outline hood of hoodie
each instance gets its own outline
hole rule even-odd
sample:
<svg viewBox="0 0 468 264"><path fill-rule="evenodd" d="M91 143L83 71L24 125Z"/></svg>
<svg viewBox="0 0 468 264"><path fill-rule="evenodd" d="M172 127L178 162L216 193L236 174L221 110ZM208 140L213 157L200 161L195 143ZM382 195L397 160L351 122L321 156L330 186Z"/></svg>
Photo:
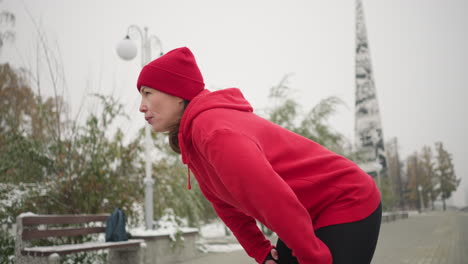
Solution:
<svg viewBox="0 0 468 264"><path fill-rule="evenodd" d="M249 102L245 99L241 91L236 88L230 88L212 92L206 89L201 92L195 97L192 100L184 112L180 124L178 137L180 150L181 150L182 160L184 164L188 164L188 159L187 146L192 144L191 134L192 122L197 116L205 111L217 108L231 109L240 111L253 112L253 109Z"/></svg>

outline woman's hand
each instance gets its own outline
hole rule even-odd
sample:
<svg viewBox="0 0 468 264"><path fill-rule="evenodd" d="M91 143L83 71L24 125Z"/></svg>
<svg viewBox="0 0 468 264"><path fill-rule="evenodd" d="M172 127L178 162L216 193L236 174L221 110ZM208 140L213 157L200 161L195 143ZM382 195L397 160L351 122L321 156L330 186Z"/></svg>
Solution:
<svg viewBox="0 0 468 264"><path fill-rule="evenodd" d="M264 260L264 264L276 264L279 259L278 253L276 249L274 248L273 248L270 253L267 257L265 261Z"/></svg>

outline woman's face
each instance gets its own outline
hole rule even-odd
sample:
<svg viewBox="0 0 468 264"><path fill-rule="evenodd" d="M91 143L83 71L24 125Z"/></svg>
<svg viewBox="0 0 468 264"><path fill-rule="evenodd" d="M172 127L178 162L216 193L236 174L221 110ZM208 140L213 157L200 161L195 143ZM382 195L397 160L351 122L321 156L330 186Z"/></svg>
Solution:
<svg viewBox="0 0 468 264"><path fill-rule="evenodd" d="M146 121L152 126L153 131L158 132L167 132L174 126L178 123L182 116L184 108L184 99L174 96L165 93L145 86L141 87L140 91L142 98L139 110L140 112L144 113Z"/></svg>

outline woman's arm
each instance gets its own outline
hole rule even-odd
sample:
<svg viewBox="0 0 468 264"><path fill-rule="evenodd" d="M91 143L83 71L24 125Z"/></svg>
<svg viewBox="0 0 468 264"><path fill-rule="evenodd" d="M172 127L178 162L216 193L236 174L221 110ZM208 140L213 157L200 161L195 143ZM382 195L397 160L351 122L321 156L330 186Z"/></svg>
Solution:
<svg viewBox="0 0 468 264"><path fill-rule="evenodd" d="M259 220L276 233L291 249L301 264L332 264L330 251L323 242L316 238L309 214L287 183L274 171L260 147L251 139L245 135L228 130L218 130L201 143L200 148L217 173L225 187L237 201L241 210L246 214ZM245 232L241 232L240 236L249 237ZM237 227L240 231L243 227ZM232 217L228 214L227 219Z"/></svg>
<svg viewBox="0 0 468 264"><path fill-rule="evenodd" d="M212 204L216 212L221 219L232 232L249 256L255 259L258 263L262 263L270 251L273 247L270 242L259 229L254 218L248 216L239 210L215 197L210 191L204 188L201 183L200 187L205 196Z"/></svg>

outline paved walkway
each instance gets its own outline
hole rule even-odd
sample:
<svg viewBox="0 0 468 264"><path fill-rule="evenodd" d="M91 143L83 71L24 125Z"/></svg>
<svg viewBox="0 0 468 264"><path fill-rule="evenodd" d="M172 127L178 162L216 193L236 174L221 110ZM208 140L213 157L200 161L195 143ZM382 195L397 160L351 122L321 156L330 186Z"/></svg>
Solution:
<svg viewBox="0 0 468 264"><path fill-rule="evenodd" d="M464 264L468 263L468 213L456 212L431 212L411 217L407 219L389 223L382 225L381 234L373 263L378 264L443 264Z"/></svg>
<svg viewBox="0 0 468 264"><path fill-rule="evenodd" d="M376 252L372 264L464 264L468 263L468 213L458 212L429 212L421 215L409 216L411 218L383 224L381 228L381 233ZM180 264L251 264L256 263L241 250L229 253L210 253L193 260L181 263Z"/></svg>

